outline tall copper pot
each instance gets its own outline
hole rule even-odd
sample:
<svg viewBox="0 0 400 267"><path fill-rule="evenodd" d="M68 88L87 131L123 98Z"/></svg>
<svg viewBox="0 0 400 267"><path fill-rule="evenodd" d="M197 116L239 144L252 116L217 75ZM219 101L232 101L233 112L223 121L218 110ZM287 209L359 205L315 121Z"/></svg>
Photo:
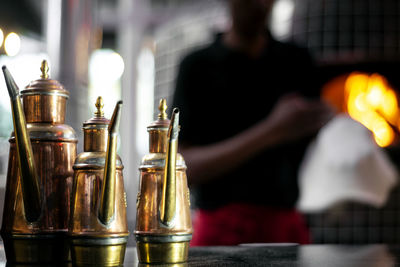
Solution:
<svg viewBox="0 0 400 267"><path fill-rule="evenodd" d="M123 265L126 246L129 234L127 225L126 210L127 205L123 179L123 167L121 159L117 154L117 134L122 102L118 102L114 111L111 121L105 118L102 109L102 100L99 96L96 105L98 109L94 117L84 123L83 127L84 135L84 151L76 159L74 166L74 181L71 208L71 216L69 226L69 236L71 243L72 262L76 266L118 266Z"/></svg>
<svg viewBox="0 0 400 267"><path fill-rule="evenodd" d="M8 262L19 263L51 263L68 261L69 253L69 247L66 241L70 211L70 194L72 190L73 165L76 155L76 148L77 140L74 130L69 126L64 124L66 101L70 95L59 82L49 79L47 62L43 61L41 66L42 74L41 79L31 82L25 89L20 92L12 77L4 65L3 70L11 100L14 128L10 141L10 149L3 217L1 229L1 236L4 242L6 257ZM23 109L21 103L21 98L23 103Z"/></svg>
<svg viewBox="0 0 400 267"><path fill-rule="evenodd" d="M187 261L188 257L189 243L192 237L192 225L190 213L190 195L187 183L185 159L178 153L179 110L174 108L171 121L167 118L166 109L166 102L163 98L160 102L158 119L147 128L150 135L150 153L143 158L140 168L140 186L137 201L136 229L134 233L136 238L139 263L150 264L181 263Z"/></svg>

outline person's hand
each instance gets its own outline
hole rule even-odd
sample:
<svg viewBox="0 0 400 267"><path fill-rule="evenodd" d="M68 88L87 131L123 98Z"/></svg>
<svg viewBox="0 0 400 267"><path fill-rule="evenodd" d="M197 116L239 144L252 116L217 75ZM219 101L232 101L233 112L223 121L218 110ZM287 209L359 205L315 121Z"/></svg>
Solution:
<svg viewBox="0 0 400 267"><path fill-rule="evenodd" d="M272 124L276 131L277 143L283 143L314 134L334 116L334 113L331 107L327 104L318 100L308 100L296 94L291 94L283 97L279 100L264 122Z"/></svg>

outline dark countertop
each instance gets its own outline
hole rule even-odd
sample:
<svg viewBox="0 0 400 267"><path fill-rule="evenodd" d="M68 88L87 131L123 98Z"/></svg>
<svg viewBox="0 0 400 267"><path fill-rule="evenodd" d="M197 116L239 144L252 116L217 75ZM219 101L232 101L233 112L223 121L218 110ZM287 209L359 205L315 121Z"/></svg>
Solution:
<svg viewBox="0 0 400 267"><path fill-rule="evenodd" d="M215 247L191 248L188 266L284 266L331 267L345 266L360 267L377 266L381 267L390 266L394 266L400 263L398 257L400 250L383 245L367 245L355 246L333 245L309 245L305 246L279 246L257 247Z"/></svg>
<svg viewBox="0 0 400 267"><path fill-rule="evenodd" d="M275 245L273 246L256 246L208 247L196 247L190 248L189 256L189 260L186 264L166 265L154 265L138 264L135 247L128 247L124 266L168 266L172 267L209 266L227 266L231 267L242 266L288 266L327 267L347 266L356 267L387 267L400 265L400 246L374 245L314 245L296 246L290 245L284 246ZM0 251L0 266L13 266L6 263L4 248L1 244Z"/></svg>

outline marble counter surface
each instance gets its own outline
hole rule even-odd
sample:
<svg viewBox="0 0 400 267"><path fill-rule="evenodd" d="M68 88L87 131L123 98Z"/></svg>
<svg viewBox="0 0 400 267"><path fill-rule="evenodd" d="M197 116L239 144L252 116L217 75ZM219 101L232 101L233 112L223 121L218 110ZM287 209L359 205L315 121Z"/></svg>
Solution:
<svg viewBox="0 0 400 267"><path fill-rule="evenodd" d="M304 246L286 245L245 246L221 247L194 247L190 249L188 262L183 264L167 265L153 265L139 264L137 260L136 251L136 247L127 247L126 256L124 266L155 266L153 267L166 266L182 267L191 266L205 266L216 267L227 266L231 267L248 266L292 266L323 267L352 266L350 267L388 267L400 265L400 246L374 245L356 245L352 246L344 245L308 245ZM0 250L0 266L15 266L6 263L4 249L1 245ZM25 267L28 265L20 265ZM71 264L66 265L71 267Z"/></svg>

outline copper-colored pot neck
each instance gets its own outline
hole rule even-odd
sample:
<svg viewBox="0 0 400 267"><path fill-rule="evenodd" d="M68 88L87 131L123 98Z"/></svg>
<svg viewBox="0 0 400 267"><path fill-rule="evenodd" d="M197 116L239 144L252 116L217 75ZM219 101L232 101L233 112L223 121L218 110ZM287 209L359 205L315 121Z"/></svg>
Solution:
<svg viewBox="0 0 400 267"><path fill-rule="evenodd" d="M42 62L41 68L42 74L40 79L31 82L21 92L26 120L29 123L43 123L64 124L65 119L66 101L69 97L69 92L56 80L50 79L48 74L49 68L46 60Z"/></svg>
<svg viewBox="0 0 400 267"><path fill-rule="evenodd" d="M149 132L149 149L150 153L166 153L167 151L167 144L168 146L167 139L167 134L168 128L154 128L148 130Z"/></svg>
<svg viewBox="0 0 400 267"><path fill-rule="evenodd" d="M22 95L23 107L27 123L43 123L64 124L65 120L65 116L66 104L67 97L56 93L47 93L43 94L39 93L25 93L23 90Z"/></svg>
<svg viewBox="0 0 400 267"><path fill-rule="evenodd" d="M92 118L83 123L84 139L84 152L106 152L107 148L108 131L108 127L110 123L110 120L104 117L103 106L104 106L103 102L102 97L98 97L95 105L97 110Z"/></svg>
<svg viewBox="0 0 400 267"><path fill-rule="evenodd" d="M84 151L87 152L106 152L107 148L108 129L106 125L102 127L92 125L92 127L85 126L83 129L84 133Z"/></svg>

